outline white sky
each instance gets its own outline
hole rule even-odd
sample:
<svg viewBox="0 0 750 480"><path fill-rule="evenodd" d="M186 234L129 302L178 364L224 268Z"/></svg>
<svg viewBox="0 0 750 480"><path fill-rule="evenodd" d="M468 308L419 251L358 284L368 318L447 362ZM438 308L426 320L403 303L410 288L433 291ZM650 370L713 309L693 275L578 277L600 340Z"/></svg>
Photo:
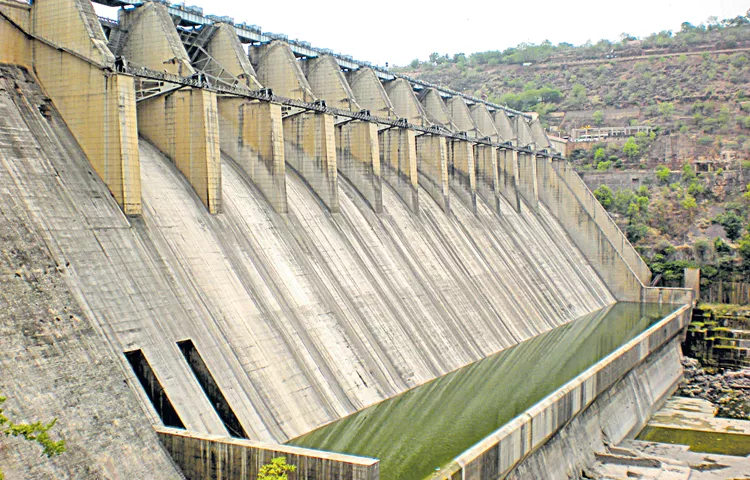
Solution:
<svg viewBox="0 0 750 480"><path fill-rule="evenodd" d="M504 49L524 42L539 43L547 39L554 43L569 42L576 45L605 38L616 41L623 31L639 38L661 30L679 30L681 22L688 21L697 25L713 15L721 19L744 14L750 7L748 0L631 0L624 2L584 0L556 1L539 0L535 2L493 0L475 0L466 4L460 1L442 2L332 0L328 1L294 0L256 2L233 0L186 0L187 4L201 6L206 14L231 16L238 22L260 25L264 31L287 34L289 38L307 41L316 47L325 48L379 65L405 65L415 58L426 60L431 53L450 54Z"/></svg>

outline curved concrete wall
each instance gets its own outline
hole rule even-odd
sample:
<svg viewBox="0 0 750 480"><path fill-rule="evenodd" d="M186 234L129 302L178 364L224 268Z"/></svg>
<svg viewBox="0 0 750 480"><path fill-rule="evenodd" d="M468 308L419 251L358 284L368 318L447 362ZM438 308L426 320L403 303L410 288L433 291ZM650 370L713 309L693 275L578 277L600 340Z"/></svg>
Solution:
<svg viewBox="0 0 750 480"><path fill-rule="evenodd" d="M179 170L148 144L140 144L144 209L142 218L126 219L99 179L89 174L88 162L63 128L53 133L60 140L43 149L19 149L16 138L2 144L0 152L7 159L2 172L12 178L10 194L36 215L39 228L50 232L50 249L70 263L69 284L117 351L142 349L188 430L227 435L175 342L191 339L246 432L257 441L284 441L613 302L613 297L547 211L516 213L505 203L501 217L483 202L478 202L476 215L457 201L449 216L420 188L420 214L415 216L390 187L382 188L384 215L376 216L346 180L339 179L340 213L332 216L297 174L287 173L288 218L280 217L233 162L222 162L222 214L211 216ZM22 114L27 126L47 123L39 111ZM59 178L45 174L57 170Z"/></svg>

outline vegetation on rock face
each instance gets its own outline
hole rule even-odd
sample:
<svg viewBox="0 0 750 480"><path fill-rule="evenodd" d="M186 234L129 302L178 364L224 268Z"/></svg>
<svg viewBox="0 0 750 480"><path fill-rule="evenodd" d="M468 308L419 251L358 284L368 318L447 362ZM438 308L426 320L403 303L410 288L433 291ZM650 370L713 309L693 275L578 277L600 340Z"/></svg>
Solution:
<svg viewBox="0 0 750 480"><path fill-rule="evenodd" d="M588 172L602 172L605 178L622 170L643 172L637 188L622 188L622 181L597 188L594 193L649 264L656 276L660 274L664 285L680 286L684 267L701 267L704 287L716 282L750 281L750 234L747 229L750 210L750 48L750 10L747 15L723 20L712 18L699 26L684 22L678 32L662 31L639 40L624 33L618 42L603 41L579 46L563 43L523 44L501 51L451 55L433 54L427 62L414 61L407 74L521 110L539 112L543 123L557 135L583 135L594 127L639 127L620 137L588 139L573 143L567 157L587 181ZM709 166L697 172L695 165L701 163Z"/></svg>
<svg viewBox="0 0 750 480"><path fill-rule="evenodd" d="M55 441L50 438L49 432L55 425L56 419L47 424L43 424L39 422L29 424L25 423L17 423L9 418L5 413L2 406L8 398L0 395L0 437L21 437L31 442L35 442L43 448L42 454L50 458L65 452L65 444L64 440ZM5 479L1 469L0 469L0 480Z"/></svg>

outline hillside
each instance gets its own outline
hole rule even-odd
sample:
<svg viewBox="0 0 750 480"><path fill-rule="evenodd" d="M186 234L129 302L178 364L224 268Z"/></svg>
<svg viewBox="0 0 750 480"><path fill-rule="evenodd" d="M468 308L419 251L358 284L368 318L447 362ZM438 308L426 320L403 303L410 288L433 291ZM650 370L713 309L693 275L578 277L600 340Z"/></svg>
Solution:
<svg viewBox="0 0 750 480"><path fill-rule="evenodd" d="M639 40L625 34L619 42L600 41L596 44L576 47L569 44L520 45L510 49L463 55L432 55L427 62L414 61L403 73L522 110L539 112L550 132L570 139L567 155L630 239L666 284L675 285L681 282L683 266L702 266L706 291L713 289L717 300L727 300L726 282L750 281L750 236L746 235L748 225L750 162L750 19L746 16L694 26L685 22L679 32L663 31Z"/></svg>

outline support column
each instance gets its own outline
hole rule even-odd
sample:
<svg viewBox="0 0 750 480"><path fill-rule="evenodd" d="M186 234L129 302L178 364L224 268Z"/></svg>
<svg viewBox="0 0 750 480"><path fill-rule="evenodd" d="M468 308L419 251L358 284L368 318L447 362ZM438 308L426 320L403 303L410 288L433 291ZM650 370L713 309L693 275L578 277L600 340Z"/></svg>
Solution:
<svg viewBox="0 0 750 480"><path fill-rule="evenodd" d="M382 178L389 184L409 207L414 214L419 212L416 138L415 131L407 129L395 128L390 128L379 132L380 156L382 168L381 173Z"/></svg>
<svg viewBox="0 0 750 480"><path fill-rule="evenodd" d="M450 210L450 201L448 179L448 172L447 159L448 161L447 145L445 137L437 135L424 134L416 137L417 162L419 174L419 183L430 195L447 214Z"/></svg>
<svg viewBox="0 0 750 480"><path fill-rule="evenodd" d="M476 181L475 162L473 152L473 146L471 142L460 140L448 140L448 171L450 184L454 187L454 191L462 202L469 207L472 212L476 213Z"/></svg>
<svg viewBox="0 0 750 480"><path fill-rule="evenodd" d="M498 155L499 181L499 190L501 194L510 204L516 211L520 213L520 197L518 193L519 175L519 170L518 151L509 149L499 149Z"/></svg>
<svg viewBox="0 0 750 480"><path fill-rule="evenodd" d="M195 88L183 88L138 103L138 132L170 159L185 176L210 213L219 213L221 209L221 175L217 94ZM120 10L120 22L129 30L121 54L132 64L183 76L195 73L165 5L154 2L147 2L133 10Z"/></svg>
<svg viewBox="0 0 750 480"><path fill-rule="evenodd" d="M331 115L314 112L303 112L283 119L284 142L284 150L286 163L293 168L307 183L331 212L336 214L339 210L339 203L337 181L337 167L335 145L334 120Z"/></svg>
<svg viewBox="0 0 750 480"><path fill-rule="evenodd" d="M336 141L337 166L340 173L349 180L370 205L377 214L382 212L381 168L380 161L380 151L378 139L377 124L355 120L338 125L335 129Z"/></svg>
<svg viewBox="0 0 750 480"><path fill-rule="evenodd" d="M476 190L485 201L494 209L499 213L501 212L499 194L499 174L497 150L494 146L478 144L474 146L475 169L476 175Z"/></svg>
<svg viewBox="0 0 750 480"><path fill-rule="evenodd" d="M534 153L518 152L519 182L517 186L520 195L531 209L535 211L538 209L538 196L537 173L537 165Z"/></svg>
<svg viewBox="0 0 750 480"><path fill-rule="evenodd" d="M265 102L253 102L238 98L222 97L218 101L221 150L238 164L278 214L284 214L288 212L286 189L284 146L282 126L281 106Z"/></svg>
<svg viewBox="0 0 750 480"><path fill-rule="evenodd" d="M221 212L221 173L217 98L215 93L195 88L187 88L142 102L138 106L138 127L139 133L157 147L163 154L169 158L186 177L203 203L212 214Z"/></svg>
<svg viewBox="0 0 750 480"><path fill-rule="evenodd" d="M38 41L33 42L33 64L36 75L97 173L106 184L114 198L126 214L137 215L141 213L141 191L134 83L132 77L114 74L114 57L107 47L107 42L91 3L83 0L36 0L31 7L31 32L51 44Z"/></svg>

